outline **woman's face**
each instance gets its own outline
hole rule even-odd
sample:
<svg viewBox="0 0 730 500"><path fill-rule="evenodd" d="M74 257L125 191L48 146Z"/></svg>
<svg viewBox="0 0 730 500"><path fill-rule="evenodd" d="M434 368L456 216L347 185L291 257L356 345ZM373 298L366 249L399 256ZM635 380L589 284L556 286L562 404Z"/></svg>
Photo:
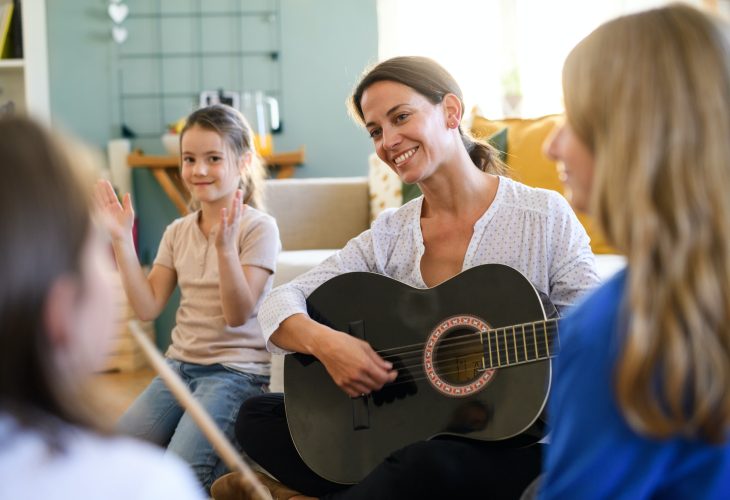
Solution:
<svg viewBox="0 0 730 500"><path fill-rule="evenodd" d="M558 171L561 182L565 185L567 199L575 209L586 212L589 208L594 174L594 158L593 154L574 132L566 119L563 124L557 127L553 133L547 138L544 148L546 156L552 160L558 162Z"/></svg>
<svg viewBox="0 0 730 500"><path fill-rule="evenodd" d="M431 175L445 157L447 130L445 113L440 105L434 105L425 97L406 85L391 81L379 81L369 86L362 95L361 106L366 127L373 141L376 154L398 174L403 181L410 184L418 182Z"/></svg>

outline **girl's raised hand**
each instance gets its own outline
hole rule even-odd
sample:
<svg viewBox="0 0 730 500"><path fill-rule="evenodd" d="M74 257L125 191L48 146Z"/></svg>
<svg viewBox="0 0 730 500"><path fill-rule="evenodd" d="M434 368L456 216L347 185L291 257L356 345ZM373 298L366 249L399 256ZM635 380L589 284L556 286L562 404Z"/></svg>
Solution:
<svg viewBox="0 0 730 500"><path fill-rule="evenodd" d="M220 250L232 249L237 252L238 250L236 246L238 237L238 230L242 213L246 206L242 203L243 194L241 189L236 191L231 208L221 208L221 218L216 237L216 247Z"/></svg>
<svg viewBox="0 0 730 500"><path fill-rule="evenodd" d="M123 198L123 204L120 203L115 192L109 181L105 180L99 180L95 186L94 197L96 207L102 221L111 235L112 239L118 240L131 237L134 220L134 211L132 205L131 198L129 193L125 194Z"/></svg>

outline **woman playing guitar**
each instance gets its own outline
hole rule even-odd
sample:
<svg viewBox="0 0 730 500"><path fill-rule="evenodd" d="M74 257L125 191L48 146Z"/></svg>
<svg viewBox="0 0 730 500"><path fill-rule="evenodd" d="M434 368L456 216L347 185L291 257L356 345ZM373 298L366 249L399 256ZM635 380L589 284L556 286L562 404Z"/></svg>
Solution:
<svg viewBox="0 0 730 500"><path fill-rule="evenodd" d="M378 273L419 289L433 288L469 268L488 263L504 264L519 271L560 310L574 303L583 293L598 284L588 237L566 201L558 193L531 188L503 176L504 170L493 148L470 137L461 126L464 109L461 91L451 75L431 59L420 57L398 57L380 63L364 75L351 98L353 114L366 127L378 156L408 184L418 184L424 195L395 210L384 212L369 229L349 242L342 250L311 271L272 292L261 308L259 318L271 352L297 352L316 356L337 385L352 399L373 393L398 377L398 371L365 341L314 321L307 313L306 299L315 289L333 277L357 270ZM301 460L290 437L281 393L253 398L242 406L237 425L237 436L248 455L283 483L303 495L325 498L450 498L489 494L499 498L516 497L540 470L541 446L507 449L487 443L448 438L416 442L393 453L361 481L352 486L335 483L318 476ZM357 450L342 450L343 461ZM469 289L466 294L480 294L480 289Z"/></svg>

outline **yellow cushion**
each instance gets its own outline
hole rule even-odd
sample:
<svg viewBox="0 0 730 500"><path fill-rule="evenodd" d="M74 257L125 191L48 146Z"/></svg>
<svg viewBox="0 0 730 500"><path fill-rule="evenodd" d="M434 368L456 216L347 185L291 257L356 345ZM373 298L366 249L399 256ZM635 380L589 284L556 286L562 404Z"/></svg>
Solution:
<svg viewBox="0 0 730 500"><path fill-rule="evenodd" d="M559 179L555 163L544 156L543 151L543 145L548 136L561 119L561 115L550 115L534 119L519 119L489 120L474 113L472 117L471 132L476 137L488 137L502 128L507 127L507 164L510 168L510 174L512 178L529 186L551 189L563 194L563 186ZM579 219L585 228L591 240L591 246L594 253L615 253L598 230L592 218L584 213L576 212Z"/></svg>

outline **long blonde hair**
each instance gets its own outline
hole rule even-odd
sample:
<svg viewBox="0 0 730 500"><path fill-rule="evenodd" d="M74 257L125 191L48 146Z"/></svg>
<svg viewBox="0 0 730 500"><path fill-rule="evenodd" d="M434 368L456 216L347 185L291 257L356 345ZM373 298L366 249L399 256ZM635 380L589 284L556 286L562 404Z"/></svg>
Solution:
<svg viewBox="0 0 730 500"><path fill-rule="evenodd" d="M725 441L730 421L730 193L730 39L728 28L716 19L687 5L675 5L622 17L602 25L575 48L566 61L563 74L566 115L571 127L595 154L592 210L612 244L626 254L629 264L626 299L627 330L615 374L615 390L619 406L630 426L640 433L656 437L679 435L700 437L712 442Z"/></svg>
<svg viewBox="0 0 730 500"><path fill-rule="evenodd" d="M250 163L241 176L239 186L243 191L243 202L259 209L264 210L263 188L265 173L261 160L254 146L252 129L243 114L234 108L221 104L214 104L194 111L187 119L185 125L180 134L180 142L186 132L195 125L204 129L214 131L222 137L236 159L240 158L244 154L250 152L252 156ZM197 201L191 200L192 207L196 208Z"/></svg>

